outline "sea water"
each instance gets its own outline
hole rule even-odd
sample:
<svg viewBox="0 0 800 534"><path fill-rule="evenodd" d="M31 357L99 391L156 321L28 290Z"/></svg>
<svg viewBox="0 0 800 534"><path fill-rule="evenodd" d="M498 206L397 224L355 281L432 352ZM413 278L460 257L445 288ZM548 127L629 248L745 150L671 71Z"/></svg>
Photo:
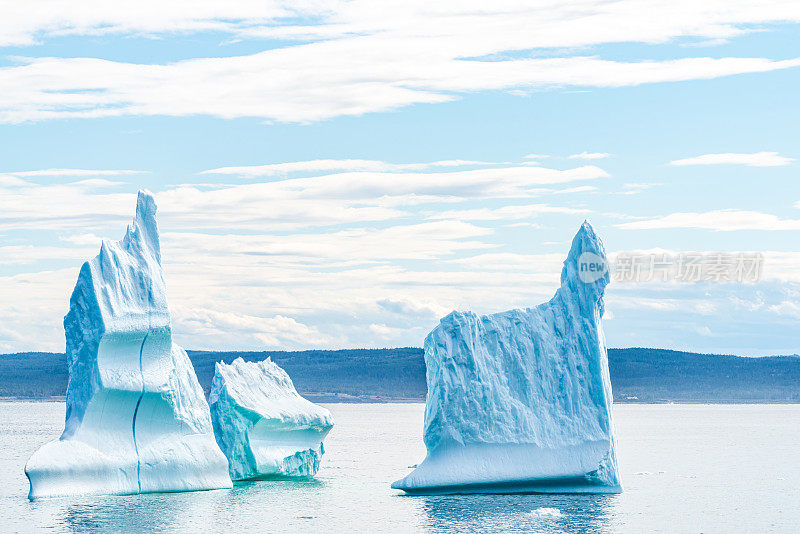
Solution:
<svg viewBox="0 0 800 534"><path fill-rule="evenodd" d="M27 501L28 485L22 468L33 450L58 435L63 427L64 403L43 402L0 402L0 531L5 532L112 532L435 532L609 532L721 533L740 532L798 532L800 525L800 405L614 405L624 494L616 495L487 495L410 497L389 488L390 482L403 476L425 456L422 441L423 404L328 404L336 424L324 443L326 451L317 478L301 480L268 480L237 484L233 489L185 493L55 498Z"/></svg>

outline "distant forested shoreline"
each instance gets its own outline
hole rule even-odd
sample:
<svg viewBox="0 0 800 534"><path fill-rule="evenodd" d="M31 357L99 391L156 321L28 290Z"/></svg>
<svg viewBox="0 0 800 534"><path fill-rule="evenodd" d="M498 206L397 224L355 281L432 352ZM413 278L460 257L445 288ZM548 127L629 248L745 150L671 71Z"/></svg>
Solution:
<svg viewBox="0 0 800 534"><path fill-rule="evenodd" d="M703 354L651 348L609 349L609 365L615 402L664 403L800 403L800 355L751 358L726 355ZM216 361L229 362L238 357L254 361L270 357L288 372L300 393L317 402L422 402L426 395L425 368L422 349L416 348L240 352L188 351L201 385L208 393ZM0 355L0 397L22 399L43 399L64 396L68 377L65 354L31 352Z"/></svg>

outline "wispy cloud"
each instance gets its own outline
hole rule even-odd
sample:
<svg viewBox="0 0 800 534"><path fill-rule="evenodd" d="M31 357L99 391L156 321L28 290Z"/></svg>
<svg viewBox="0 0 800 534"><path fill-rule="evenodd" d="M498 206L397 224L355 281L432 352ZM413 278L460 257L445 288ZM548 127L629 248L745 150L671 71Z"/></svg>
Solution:
<svg viewBox="0 0 800 534"><path fill-rule="evenodd" d="M638 194L646 190L663 185L664 184L658 183L626 183L622 185L622 191L618 194L629 195L633 195Z"/></svg>
<svg viewBox="0 0 800 534"><path fill-rule="evenodd" d="M293 318L280 315L264 317L207 308L189 308L178 306L173 308L174 319L181 325L184 335L191 336L200 341L199 348L206 339L212 339L216 336L239 337L238 346L261 346L265 348L279 349L289 346L298 346L315 347L328 345L333 341L331 337L320 333L318 329L302 323Z"/></svg>
<svg viewBox="0 0 800 534"><path fill-rule="evenodd" d="M261 256L272 262L278 256L306 263L319 263L328 261L358 263L372 263L385 260L408 259L437 259L459 251L490 248L494 245L475 239L492 234L492 230L459 221L434 221L414 224L396 225L381 229L363 228L334 232L321 232L313 234L257 235L164 232L164 241L170 243L172 257L180 257L190 260L192 252L200 249L213 250L228 261L237 255Z"/></svg>
<svg viewBox="0 0 800 534"><path fill-rule="evenodd" d="M212 1L202 0L190 3L180 2L168 6L155 0L141 0L133 4L122 4L114 6L100 0L87 0L83 5L83 9L77 10L58 2L52 3L34 0L25 11L11 4L4 4L0 11L0 46L34 45L46 38L68 35L103 35L116 34L141 35L153 37L169 33L215 31L229 33L237 33L255 25L275 24L277 18L297 16L304 12L302 2L298 2L293 10L289 2L269 1L259 2L245 1L223 6Z"/></svg>
<svg viewBox="0 0 800 534"><path fill-rule="evenodd" d="M617 227L628 230L664 229L675 228L690 228L723 231L752 230L772 231L787 230L800 230L800 219L782 219L772 214L751 211L731 209L726 209L699 213L691 212L673 213L665 216L618 224Z"/></svg>
<svg viewBox="0 0 800 534"><path fill-rule="evenodd" d="M316 160L249 166L236 166L211 169L200 172L200 174L210 174L237 175L252 178L270 176L281 176L301 172L354 171L389 172L394 171L421 170L436 168L503 165L503 163L463 160L445 160L426 163L413 163L397 164L374 160L350 159L322 159Z"/></svg>
<svg viewBox="0 0 800 534"><path fill-rule="evenodd" d="M414 344L446 311L488 301L485 287L517 285L511 305L544 299L558 275L541 270L542 266L507 268L500 264L447 263L452 259L490 253L500 247L492 221L516 220L556 213L577 216L576 229L584 209L519 202L609 177L599 166L581 166L564 170L516 165L477 165L459 160L424 163L391 164L370 160L335 161L258 169L259 175L288 174L265 182L169 186L157 192L164 261L177 340L189 346L204 348L278 348L343 347L368 344ZM27 174L22 182L0 186L0 227L18 237L32 231L49 238L49 244L4 244L0 249L0 268L12 276L0 276L0 306L9 332L20 330L29 334L24 340L0 332L0 349L63 349L60 320L80 263L94 255L102 237L119 239L136 200L130 185L110 190L102 176L75 173L54 183L49 172ZM473 206L488 199L514 204L485 211ZM486 281L486 271L503 273L502 279ZM69 269L46 270L53 266L71 265ZM312 173L295 179L295 172Z"/></svg>
<svg viewBox="0 0 800 534"><path fill-rule="evenodd" d="M670 165L678 166L701 165L741 165L757 167L764 167L785 166L790 164L795 160L792 158L781 156L776 152L759 152L755 153L721 153L707 154L671 161Z"/></svg>
<svg viewBox="0 0 800 534"><path fill-rule="evenodd" d="M529 205L512 205L494 209L486 208L481 208L465 210L453 210L441 212L429 217L433 219L474 220L490 221L493 220L514 220L531 218L543 214L568 214L572 215L589 213L590 210L557 206L553 206L542 204L533 204Z"/></svg>
<svg viewBox="0 0 800 534"><path fill-rule="evenodd" d="M585 152L570 155L568 159L579 159L588 160L603 159L613 156L609 153L599 152Z"/></svg>
<svg viewBox="0 0 800 534"><path fill-rule="evenodd" d="M451 171L405 172L346 171L327 175L231 185L183 185L166 189L157 194L163 221L185 228L219 228L259 230L321 226L372 221L385 221L408 216L403 207L435 203L450 203L473 199L530 198L553 190L543 188L606 178L608 174L597 166L584 166L563 170L534 167L511 166ZM48 229L57 221L59 228L81 228L84 232L96 230L99 224L108 225L110 221L126 219L134 198L132 193L103 191L102 195L96 189L107 186L88 179L73 183L44 185L31 183L0 189L0 224L7 229Z"/></svg>
<svg viewBox="0 0 800 534"><path fill-rule="evenodd" d="M342 40L271 50L248 56L217 58L190 59L164 65L131 64L91 58L33 58L18 66L0 68L0 122L14 123L59 118L84 118L163 115L170 116L211 115L224 118L257 117L283 122L311 122L342 116L384 111L419 103L449 102L463 92L501 90L524 86L545 87L570 85L605 87L621 87L652 83L712 78L736 74L763 72L800 66L800 59L774 61L762 58L691 58L662 61L620 62L587 57L575 57L494 61L465 60L436 53L421 63L408 62L408 48L386 48L388 42L365 48L363 41Z"/></svg>
<svg viewBox="0 0 800 534"><path fill-rule="evenodd" d="M11 175L19 177L60 177L64 176L69 177L100 176L123 176L147 173L150 171L134 170L114 170L102 169L98 170L88 169L79 169L57 168L55 169L48 169L24 171L18 171L4 172L0 174Z"/></svg>
<svg viewBox="0 0 800 534"><path fill-rule="evenodd" d="M167 6L155 0L141 0L134 5L111 5L100 0L86 0L85 9L75 10L68 5L34 0L26 11L7 4L0 17L0 45L30 45L53 36L118 34L157 37L167 34L214 31L240 38L263 37L291 40L331 39L384 33L396 38L413 34L433 38L449 37L460 41L468 48L487 48L496 52L540 47L563 48L625 41L661 43L682 36L702 38L704 44L720 42L752 30L746 25L800 20L800 13L794 3L771 0L760 2L758 8L743 0L710 0L700 5L689 3L676 6L655 2L620 1L610 5L599 0L570 5L535 2L511 3L484 6L477 13L472 6L456 4L434 10L423 0L385 2L378 17L369 0L308 2L270 1L243 1L225 4L204 0Z"/></svg>
<svg viewBox="0 0 800 534"><path fill-rule="evenodd" d="M773 1L756 9L744 0L685 3L680 6L624 0L612 3L591 0L579 6L517 3L481 7L479 14L472 6L455 4L434 11L422 0L383 4L380 18L369 1L308 3L272 2L236 2L236 6L218 6L206 1L166 8L162 3L148 0L131 7L109 6L94 0L79 10L56 3L22 9L12 3L0 9L0 44L25 45L63 35L130 35L158 37L179 32L221 32L244 39L282 39L284 46L245 56L194 58L162 64L130 63L93 58L17 58L17 65L0 68L0 122L16 122L78 117L91 118L136 115L255 117L284 122L307 122L395 109L413 104L446 102L475 91L506 91L555 88L622 87L644 84L701 79L797 67L800 60L741 57L692 57L624 62L574 54L574 50L614 42L664 43L679 38L727 39L752 31L752 24L800 21L800 9L788 2ZM522 50L559 51L556 57L539 57L535 54L501 55Z"/></svg>
<svg viewBox="0 0 800 534"><path fill-rule="evenodd" d="M437 319L452 311L442 306L438 305L435 301L429 300L418 301L418 300L400 297L380 299L376 302L380 307L392 313L402 316L426 316Z"/></svg>
<svg viewBox="0 0 800 534"><path fill-rule="evenodd" d="M148 173L150 171L130 170L115 170L67 169L44 169L40 170L18 171L0 171L0 187L21 187L28 186L34 188L36 184L28 179L45 177L50 178L71 178L92 177L81 180L69 182L72 186L95 187L109 187L118 185L122 182L117 182L95 177L106 176L124 176Z"/></svg>

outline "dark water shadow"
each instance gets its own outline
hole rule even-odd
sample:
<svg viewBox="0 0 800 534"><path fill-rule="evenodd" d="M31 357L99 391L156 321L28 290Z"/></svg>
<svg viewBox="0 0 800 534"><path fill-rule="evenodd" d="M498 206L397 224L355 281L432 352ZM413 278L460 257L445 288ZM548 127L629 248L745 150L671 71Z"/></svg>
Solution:
<svg viewBox="0 0 800 534"><path fill-rule="evenodd" d="M97 496L92 499L82 499L78 502L70 502L52 503L63 507L59 524L72 532L163 532L175 529L183 523L188 513L196 513L198 507L187 497L187 493L149 493L145 494L118 496ZM205 494L225 492L229 490L216 490L212 492L191 492L195 500L207 501L211 496Z"/></svg>
<svg viewBox="0 0 800 534"><path fill-rule="evenodd" d="M119 496L97 496L74 499L47 499L32 501L35 505L45 507L58 525L71 532L172 532L176 530L201 531L220 531L228 529L231 524L235 524L237 512L248 512L241 509L266 500L273 500L278 496L298 499L297 495L308 496L318 494L327 484L313 477L266 477L258 479L235 482L233 488L205 491L139 494Z"/></svg>
<svg viewBox="0 0 800 534"><path fill-rule="evenodd" d="M407 488L402 489L409 495L415 496L422 495L475 494L536 494L540 493L555 494L577 494L581 493L604 494L621 492L621 486L608 486L604 484L587 482L586 477L566 477L559 478L486 483L460 484L456 485Z"/></svg>
<svg viewBox="0 0 800 534"><path fill-rule="evenodd" d="M231 494L252 493L256 493L266 491L281 491L285 492L306 491L319 491L325 487L326 483L314 477L264 476L245 480L235 481Z"/></svg>
<svg viewBox="0 0 800 534"><path fill-rule="evenodd" d="M536 532L559 533L609 533L614 504L619 495L607 494L474 494L470 495L445 495L412 497L421 501L428 531L438 533L463 532Z"/></svg>

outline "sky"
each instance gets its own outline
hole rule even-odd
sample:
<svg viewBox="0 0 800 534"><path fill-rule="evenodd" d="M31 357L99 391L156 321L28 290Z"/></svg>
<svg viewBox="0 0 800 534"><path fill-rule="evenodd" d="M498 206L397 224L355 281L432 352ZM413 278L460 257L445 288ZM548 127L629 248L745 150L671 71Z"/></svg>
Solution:
<svg viewBox="0 0 800 534"><path fill-rule="evenodd" d="M751 356L800 353L800 130L800 4L794 1L521 1L434 3L418 1L210 2L68 2L32 0L22 10L13 2L0 3L0 352L64 349L63 319L81 264L97 254L102 239L121 239L134 213L136 191L146 187L157 196L165 273L176 341L188 349L249 350L419 346L441 317L455 309L486 313L537 305L553 296L571 240L585 218L590 220L612 259L729 255L762 258L758 280L683 280L668 275L615 281L606 289L604 326L609 347L643 346Z"/></svg>

